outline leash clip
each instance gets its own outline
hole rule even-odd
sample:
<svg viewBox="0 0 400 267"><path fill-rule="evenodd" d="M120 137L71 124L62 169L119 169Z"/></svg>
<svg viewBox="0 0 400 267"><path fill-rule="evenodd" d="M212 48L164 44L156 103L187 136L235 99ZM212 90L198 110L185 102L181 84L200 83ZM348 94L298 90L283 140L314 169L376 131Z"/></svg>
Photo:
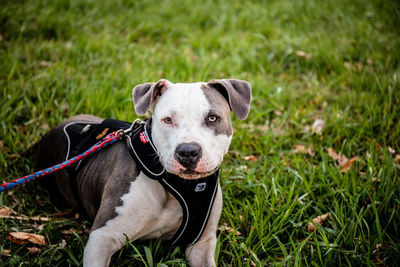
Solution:
<svg viewBox="0 0 400 267"><path fill-rule="evenodd" d="M124 138L127 134L137 129L139 125L143 123L143 121L139 119L136 119L131 125L130 127L124 130L125 129L121 129L116 132L118 135L119 133L119 139L120 139Z"/></svg>

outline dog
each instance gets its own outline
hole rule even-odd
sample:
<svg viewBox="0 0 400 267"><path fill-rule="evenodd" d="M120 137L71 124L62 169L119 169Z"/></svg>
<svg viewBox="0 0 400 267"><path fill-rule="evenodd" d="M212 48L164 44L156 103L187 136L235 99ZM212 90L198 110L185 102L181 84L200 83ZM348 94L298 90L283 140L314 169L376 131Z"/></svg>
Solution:
<svg viewBox="0 0 400 267"><path fill-rule="evenodd" d="M182 226L185 213L183 205L172 191L155 179L150 178L138 166L138 162L132 159L126 143L118 142L94 154L78 167L74 175L65 170L59 171L52 178L62 196L72 207L83 210L93 222L89 238L84 250L83 266L108 266L112 255L124 245L127 237L130 241L158 238L171 240ZM174 83L163 79L157 82L138 85L132 91L135 112L139 115L151 112L151 125L147 123L148 130L141 133L139 143L146 144L150 139L159 163L166 172L186 183L204 179L216 173L229 147L233 132L230 116L231 111L241 120L245 120L249 113L251 98L251 85L246 81L231 79L214 80L207 83ZM215 266L216 231L222 208L222 193L217 177L210 202L202 228L194 242L187 244L185 252L188 262L192 266ZM41 139L37 148L36 165L39 169L64 161L71 152L66 130L71 125L78 124L83 125L88 124L81 132L88 127L102 123L103 119L95 116L87 115L78 115L52 129ZM208 186L205 182L196 184L195 192L201 191ZM189 198L196 193L188 192ZM192 235L190 228L186 234ZM194 200L192 205L199 204Z"/></svg>

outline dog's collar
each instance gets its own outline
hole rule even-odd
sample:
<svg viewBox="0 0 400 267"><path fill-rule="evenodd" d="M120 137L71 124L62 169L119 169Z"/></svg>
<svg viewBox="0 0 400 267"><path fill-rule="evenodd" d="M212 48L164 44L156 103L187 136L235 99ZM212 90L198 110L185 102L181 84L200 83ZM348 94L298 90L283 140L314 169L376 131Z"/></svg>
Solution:
<svg viewBox="0 0 400 267"><path fill-rule="evenodd" d="M209 176L198 179L184 179L167 172L161 164L158 155L157 151L151 139L151 119L144 121L136 121L132 123L111 119L107 119L102 122L73 122L64 126L64 131L67 141L67 159L75 156L81 153L97 143L105 136L113 131L124 130L122 133L126 142L130 154L135 161L139 169L147 176L151 179L157 180L161 185L177 199L181 206L183 212L183 216L181 224L178 230L170 241L172 245L191 245L198 241L204 231L208 221L218 188L218 170ZM76 175L80 168L84 163L79 162L74 169L69 169L70 175ZM77 185L75 185L75 194L78 200L80 195L77 192ZM71 179L73 182L77 179Z"/></svg>
<svg viewBox="0 0 400 267"><path fill-rule="evenodd" d="M151 118L137 126L131 133L127 134L125 139L127 144L128 150L142 172L150 178L156 180L169 192L177 199L181 206L183 213L182 223L177 231L171 240L171 244L191 245L198 241L204 231L208 221L218 188L218 170L212 174L206 177L197 179L184 179L174 174L167 172L160 162L157 151L152 141L151 134Z"/></svg>

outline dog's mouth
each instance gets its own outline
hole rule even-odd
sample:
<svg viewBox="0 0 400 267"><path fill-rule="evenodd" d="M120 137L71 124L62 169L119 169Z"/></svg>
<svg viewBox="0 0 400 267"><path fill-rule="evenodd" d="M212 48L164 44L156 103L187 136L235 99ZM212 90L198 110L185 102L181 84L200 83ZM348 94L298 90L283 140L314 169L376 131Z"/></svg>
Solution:
<svg viewBox="0 0 400 267"><path fill-rule="evenodd" d="M194 179L203 178L208 176L212 174L218 170L219 166L214 169L210 171L204 172L198 172L192 169L180 169L179 173L177 173L178 176L185 179Z"/></svg>

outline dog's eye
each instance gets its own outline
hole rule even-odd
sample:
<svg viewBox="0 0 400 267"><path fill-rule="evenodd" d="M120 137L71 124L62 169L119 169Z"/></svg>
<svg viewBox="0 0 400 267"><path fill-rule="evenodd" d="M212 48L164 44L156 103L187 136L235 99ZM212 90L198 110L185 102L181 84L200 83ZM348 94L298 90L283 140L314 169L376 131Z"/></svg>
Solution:
<svg viewBox="0 0 400 267"><path fill-rule="evenodd" d="M218 117L215 115L209 115L208 118L209 123L210 122L214 122L217 121Z"/></svg>
<svg viewBox="0 0 400 267"><path fill-rule="evenodd" d="M167 117L163 119L164 123L168 124L172 124L172 119L169 117Z"/></svg>

